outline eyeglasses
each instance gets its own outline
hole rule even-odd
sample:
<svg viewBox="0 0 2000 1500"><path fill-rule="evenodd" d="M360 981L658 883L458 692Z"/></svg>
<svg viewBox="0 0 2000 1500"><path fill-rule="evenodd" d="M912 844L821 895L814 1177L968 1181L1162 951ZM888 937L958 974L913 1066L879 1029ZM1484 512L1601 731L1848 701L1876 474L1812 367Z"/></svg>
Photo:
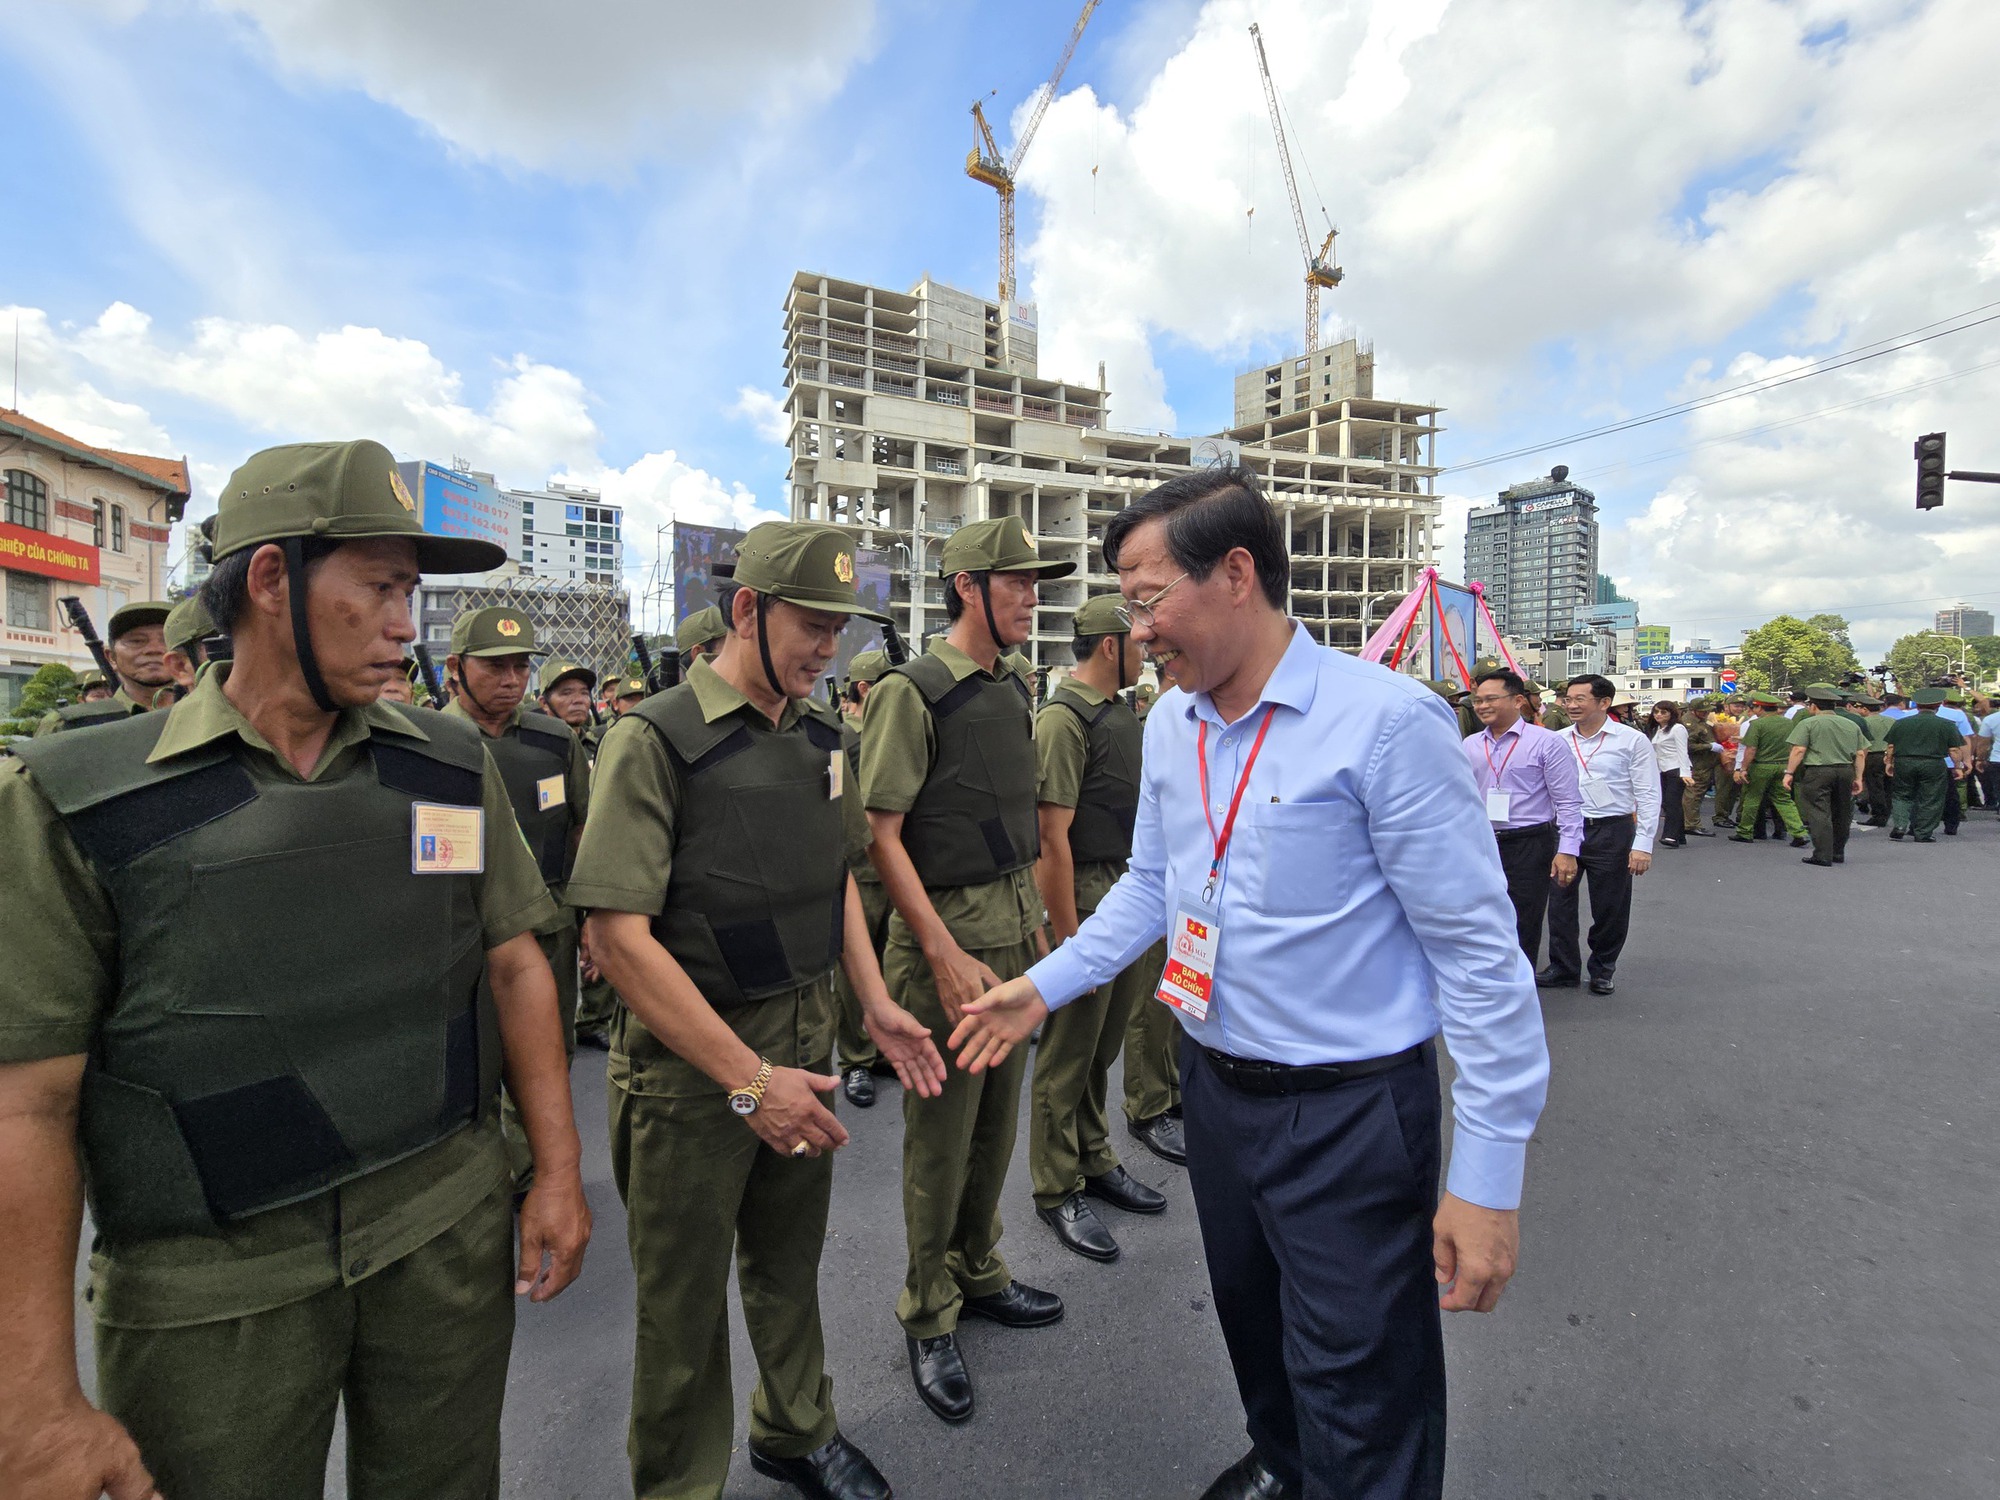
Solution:
<svg viewBox="0 0 2000 1500"><path fill-rule="evenodd" d="M1126 603L1118 609L1120 621L1128 627L1136 623L1151 627L1154 622L1157 604L1180 582L1190 575L1184 572L1148 599Z"/></svg>

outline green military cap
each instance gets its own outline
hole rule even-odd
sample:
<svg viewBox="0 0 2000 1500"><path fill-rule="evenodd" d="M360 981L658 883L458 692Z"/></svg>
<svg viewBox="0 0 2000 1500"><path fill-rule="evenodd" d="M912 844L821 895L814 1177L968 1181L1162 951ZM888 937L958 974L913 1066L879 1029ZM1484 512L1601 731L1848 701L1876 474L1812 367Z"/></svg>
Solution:
<svg viewBox="0 0 2000 1500"><path fill-rule="evenodd" d="M1851 701L1855 706L1873 709L1879 709L1884 706L1883 701L1871 695L1865 694L1856 694Z"/></svg>
<svg viewBox="0 0 2000 1500"><path fill-rule="evenodd" d="M1798 690L1811 701L1817 703L1839 703L1843 700L1841 691L1836 685L1825 683L1812 683Z"/></svg>
<svg viewBox="0 0 2000 1500"><path fill-rule="evenodd" d="M1943 705L1946 700L1946 695L1942 689L1924 689L1914 693L1911 700L1919 707L1935 707Z"/></svg>
<svg viewBox="0 0 2000 1500"><path fill-rule="evenodd" d="M807 608L860 617L885 625L893 623L863 602L855 589L856 570L853 544L844 532L830 526L797 522L765 522L753 528L738 546L733 576L739 586Z"/></svg>
<svg viewBox="0 0 2000 1500"><path fill-rule="evenodd" d="M508 554L500 544L470 538L434 536L424 532L415 513L415 504L387 447L369 440L284 445L256 452L232 475L221 493L213 552L216 562L248 547L295 538L317 537L336 542L381 537L408 537L415 545L420 570L448 574L478 572L501 566Z"/></svg>
<svg viewBox="0 0 2000 1500"><path fill-rule="evenodd" d="M1152 684L1140 684L1136 689L1137 696L1144 701L1151 702L1157 698L1159 690Z"/></svg>
<svg viewBox="0 0 2000 1500"><path fill-rule="evenodd" d="M194 643L216 631L213 623L198 597L191 596L176 605L166 618L164 632L166 648L186 654Z"/></svg>
<svg viewBox="0 0 2000 1500"><path fill-rule="evenodd" d="M1528 695L1538 695L1547 690L1530 678L1523 678L1524 690Z"/></svg>
<svg viewBox="0 0 2000 1500"><path fill-rule="evenodd" d="M718 607L711 605L693 613L680 623L676 635L676 648L684 653L722 639L730 632Z"/></svg>
<svg viewBox="0 0 2000 1500"><path fill-rule="evenodd" d="M1944 702L1955 706L1964 704L1965 700L1962 690L1953 688L1945 690Z"/></svg>
<svg viewBox="0 0 2000 1500"><path fill-rule="evenodd" d="M876 683L889 669L889 662L885 651L871 650L858 653L851 659L848 675L848 683Z"/></svg>
<svg viewBox="0 0 2000 1500"><path fill-rule="evenodd" d="M171 602L154 600L128 603L114 612L107 623L105 637L107 641L115 641L129 630L150 625L165 624L175 607Z"/></svg>
<svg viewBox="0 0 2000 1500"><path fill-rule="evenodd" d="M1751 702L1756 705L1779 707L1784 706L1786 700L1777 694L1760 690L1752 692L1749 696Z"/></svg>
<svg viewBox="0 0 2000 1500"><path fill-rule="evenodd" d="M450 652L459 656L490 657L536 653L534 624L523 611L505 606L489 606L461 614L453 623Z"/></svg>
<svg viewBox="0 0 2000 1500"><path fill-rule="evenodd" d="M1075 572L1075 563L1040 559L1032 533L1020 517L998 517L960 527L945 543L940 560L940 576L948 578L962 572L1032 572L1049 581Z"/></svg>
<svg viewBox="0 0 2000 1500"><path fill-rule="evenodd" d="M1433 679L1422 679L1423 685L1440 698L1450 701L1453 689L1450 685L1442 681Z"/></svg>
<svg viewBox="0 0 2000 1500"><path fill-rule="evenodd" d="M1129 633L1132 623L1121 595L1107 594L1088 599L1074 614L1073 632L1076 637L1084 638L1114 634Z"/></svg>
<svg viewBox="0 0 2000 1500"><path fill-rule="evenodd" d="M75 691L79 694L98 688L111 688L112 684L105 674L100 670L94 668L76 677Z"/></svg>
<svg viewBox="0 0 2000 1500"><path fill-rule="evenodd" d="M595 672L586 665L563 659L551 659L543 664L540 674L540 692L546 693L566 678L575 677L581 679L587 689L594 688L597 680Z"/></svg>

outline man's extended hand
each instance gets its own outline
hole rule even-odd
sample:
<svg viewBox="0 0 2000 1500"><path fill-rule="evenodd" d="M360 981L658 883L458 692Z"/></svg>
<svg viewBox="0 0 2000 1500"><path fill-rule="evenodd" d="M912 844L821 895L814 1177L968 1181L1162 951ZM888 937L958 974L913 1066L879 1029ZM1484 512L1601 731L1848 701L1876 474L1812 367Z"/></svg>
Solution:
<svg viewBox="0 0 2000 1500"><path fill-rule="evenodd" d="M948 1019L954 1026L958 1024L967 1005L1000 983L998 976L989 966L965 953L963 949L948 941L940 944L936 952L926 952L941 1003Z"/></svg>
<svg viewBox="0 0 2000 1500"><path fill-rule="evenodd" d="M1474 1205L1447 1192L1443 1196L1434 1217L1434 1275L1441 1289L1439 1303L1441 1310L1491 1312L1516 1268L1519 1250L1519 1215L1517 1210L1495 1210Z"/></svg>
<svg viewBox="0 0 2000 1500"><path fill-rule="evenodd" d="M585 1198L579 1171L575 1169L553 1172L537 1171L534 1181L522 1203L519 1216L519 1256L515 1293L528 1295L532 1303L550 1301L577 1278L592 1229L592 1217Z"/></svg>
<svg viewBox="0 0 2000 1500"><path fill-rule="evenodd" d="M100 1494L114 1500L160 1500L135 1442L117 1420L89 1404L79 1391L57 1412L40 1420L24 1412L9 1413L0 1434L0 1474L7 1476L6 1495L24 1500L99 1500Z"/></svg>
<svg viewBox="0 0 2000 1500"><path fill-rule="evenodd" d="M939 1097L948 1070L933 1041L929 1028L903 1008L890 1001L864 1013L864 1027L883 1057L891 1063L903 1088L924 1097Z"/></svg>
<svg viewBox="0 0 2000 1500"><path fill-rule="evenodd" d="M801 1140L806 1144L806 1156L815 1156L848 1143L848 1132L816 1096L834 1091L840 1084L838 1077L782 1066L773 1070L760 1107L745 1119L746 1124L777 1153L790 1157Z"/></svg>
<svg viewBox="0 0 2000 1500"><path fill-rule="evenodd" d="M1568 887L1576 881L1578 874L1578 860L1576 856L1558 853L1552 861L1551 876L1559 887Z"/></svg>
<svg viewBox="0 0 2000 1500"><path fill-rule="evenodd" d="M1634 875L1642 875L1650 869L1652 862L1652 854L1634 850L1628 854L1628 870Z"/></svg>
<svg viewBox="0 0 2000 1500"><path fill-rule="evenodd" d="M1027 1040L1050 1012L1033 983L1024 976L997 986L980 999L968 1003L947 1045L958 1053L958 1066L967 1073L977 1074L1002 1065L1015 1046Z"/></svg>

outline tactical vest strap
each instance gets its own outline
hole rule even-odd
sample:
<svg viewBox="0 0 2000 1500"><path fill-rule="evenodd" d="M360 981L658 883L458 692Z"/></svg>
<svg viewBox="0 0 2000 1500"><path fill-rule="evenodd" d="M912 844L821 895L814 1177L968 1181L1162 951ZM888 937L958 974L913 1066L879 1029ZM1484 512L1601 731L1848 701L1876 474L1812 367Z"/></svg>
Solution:
<svg viewBox="0 0 2000 1500"><path fill-rule="evenodd" d="M408 746L377 739L370 742L378 782L420 800L464 806L478 806L483 802L484 782L482 771L443 761Z"/></svg>
<svg viewBox="0 0 2000 1500"><path fill-rule="evenodd" d="M241 808L256 798L257 792L246 770L231 758L223 758L82 809L71 815L67 827L78 846L101 870L117 870L143 854Z"/></svg>

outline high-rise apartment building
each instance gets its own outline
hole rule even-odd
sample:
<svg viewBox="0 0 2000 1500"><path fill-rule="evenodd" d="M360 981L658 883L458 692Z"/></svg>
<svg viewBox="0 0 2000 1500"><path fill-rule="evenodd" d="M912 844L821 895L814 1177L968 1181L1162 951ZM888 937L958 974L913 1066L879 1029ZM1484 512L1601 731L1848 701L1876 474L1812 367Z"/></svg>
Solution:
<svg viewBox="0 0 2000 1500"><path fill-rule="evenodd" d="M1950 608L1937 611L1935 615L1935 630L1941 634L1952 635L1968 639L1994 635L1994 616L1990 611L1976 609L1961 603Z"/></svg>
<svg viewBox="0 0 2000 1500"><path fill-rule="evenodd" d="M518 556L521 573L585 584L617 585L623 572L622 506L605 503L597 490L556 484L540 490L507 490L502 493L520 509Z"/></svg>
<svg viewBox="0 0 2000 1500"><path fill-rule="evenodd" d="M1371 353L1365 396L1352 375L1343 384L1309 386L1304 407L1290 393L1275 414L1262 401L1265 366L1252 373L1259 411L1224 434L1197 438L1122 432L1110 426L1104 384L1078 384L1039 376L1032 309L1001 305L925 279L906 293L802 271L785 301L790 514L853 530L860 547L887 551L892 559L892 613L914 643L945 624L937 555L943 538L962 524L1004 515L1021 517L1044 555L1077 562L1079 573L1042 587L1035 636L1025 648L1037 663L1067 664L1072 612L1087 596L1116 588L1100 554L1104 523L1131 499L1176 475L1227 461L1252 468L1285 516L1292 559L1291 611L1324 643L1353 650L1430 559L1440 503L1432 496L1438 407L1373 398Z"/></svg>
<svg viewBox="0 0 2000 1500"><path fill-rule="evenodd" d="M1669 653L1671 649L1671 626L1654 624L1637 626L1634 633L1635 649L1640 656Z"/></svg>
<svg viewBox="0 0 2000 1500"><path fill-rule="evenodd" d="M1546 640L1573 634L1580 614L1591 609L1596 598L1598 535L1595 494L1568 481L1567 467L1557 466L1548 478L1519 484L1502 491L1494 505L1475 508L1469 513L1465 552L1465 579L1484 584L1486 599L1502 632L1521 641Z"/></svg>

